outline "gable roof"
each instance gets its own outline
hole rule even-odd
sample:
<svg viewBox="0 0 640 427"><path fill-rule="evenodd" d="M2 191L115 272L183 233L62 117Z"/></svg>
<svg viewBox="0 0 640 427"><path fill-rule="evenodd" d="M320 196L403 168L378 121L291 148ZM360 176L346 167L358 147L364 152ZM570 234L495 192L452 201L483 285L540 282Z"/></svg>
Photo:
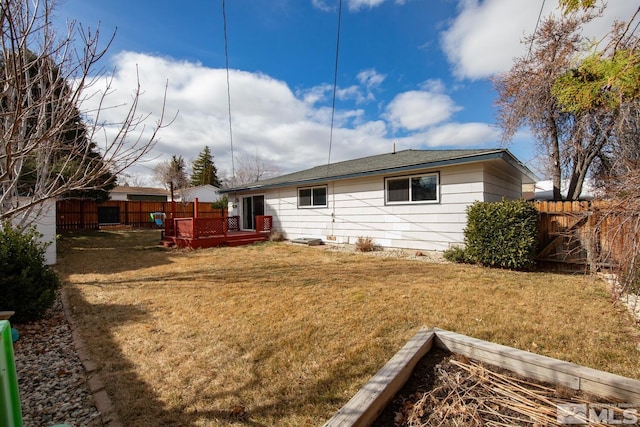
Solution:
<svg viewBox="0 0 640 427"><path fill-rule="evenodd" d="M224 193L246 190L263 189L296 185L317 183L357 177L409 171L436 167L447 166L496 159L503 159L519 170L524 176L526 182L535 182L537 176L505 149L467 149L445 150L417 150L409 149L392 153L383 154L318 166L308 169L264 180L238 187L220 190Z"/></svg>

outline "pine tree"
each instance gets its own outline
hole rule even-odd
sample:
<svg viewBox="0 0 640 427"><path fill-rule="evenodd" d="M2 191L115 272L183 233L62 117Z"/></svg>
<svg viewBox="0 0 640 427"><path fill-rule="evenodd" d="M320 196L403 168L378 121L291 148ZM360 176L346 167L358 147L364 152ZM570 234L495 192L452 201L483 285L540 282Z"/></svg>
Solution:
<svg viewBox="0 0 640 427"><path fill-rule="evenodd" d="M209 184L217 187L221 186L217 174L217 169L213 161L213 157L208 146L205 146L203 150L198 157L193 163L192 167L191 184L193 186L205 185Z"/></svg>
<svg viewBox="0 0 640 427"><path fill-rule="evenodd" d="M35 87L23 88L22 93L15 91L12 96L4 96L0 102L3 111L19 103L24 110L23 127L26 138L35 138L41 133L51 132L46 142L31 148L20 157L21 161L17 168L17 189L20 196L31 195L43 188L59 188L74 180L74 175L83 174L82 184L64 193L62 197L86 198L101 202L109 199L109 192L116 184L116 178L104 161L95 143L89 139L87 126L83 120L80 112L70 97L71 89L68 83L60 76L60 68L48 58L40 58L33 52L27 49L24 55L31 63L24 71L25 79L39 82ZM11 61L15 60L16 54L5 59L0 54L0 74L5 77L10 73ZM28 113L28 102L43 104L41 108ZM65 117L55 120L48 116L55 116L59 110L63 110ZM37 78L43 73L47 73L47 78ZM14 124L3 122L1 127ZM47 96L53 96L54 100L47 100ZM9 145L15 141L2 141ZM0 170L6 168L3 163ZM0 153L7 149L2 147Z"/></svg>

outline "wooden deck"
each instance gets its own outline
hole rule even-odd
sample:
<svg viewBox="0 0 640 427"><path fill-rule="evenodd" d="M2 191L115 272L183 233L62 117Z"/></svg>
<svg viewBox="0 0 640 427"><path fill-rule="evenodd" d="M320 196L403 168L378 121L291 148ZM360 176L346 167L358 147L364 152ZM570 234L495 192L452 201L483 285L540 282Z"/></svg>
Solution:
<svg viewBox="0 0 640 427"><path fill-rule="evenodd" d="M238 216L231 216L221 218L178 218L165 222L165 230L160 244L167 247L193 248L191 249L225 246L235 246L251 244L268 240L271 230L272 216L256 216L256 230L239 230L240 220Z"/></svg>

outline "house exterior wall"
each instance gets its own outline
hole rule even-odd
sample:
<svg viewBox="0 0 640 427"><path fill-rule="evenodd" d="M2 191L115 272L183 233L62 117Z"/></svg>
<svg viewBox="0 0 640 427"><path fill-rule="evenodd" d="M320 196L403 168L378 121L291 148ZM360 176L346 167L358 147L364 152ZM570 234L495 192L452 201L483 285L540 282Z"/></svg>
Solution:
<svg viewBox="0 0 640 427"><path fill-rule="evenodd" d="M327 207L313 208L297 208L297 187L277 188L251 194L265 196L265 215L273 216L273 228L284 233L287 239L306 238L318 238L330 242L354 244L359 236L372 238L377 245L386 247L441 251L462 243L464 238L463 230L466 225L466 208L476 201L488 201L501 200L503 196L509 198L520 198L521 186L519 178L514 178L497 165L475 163L466 165L450 166L436 171L430 170L424 172L439 172L440 202L436 203L385 204L385 177L404 176L399 174L348 179L328 183Z"/></svg>
<svg viewBox="0 0 640 427"><path fill-rule="evenodd" d="M518 199L522 197L522 190L523 184L520 175L516 169L509 165L503 162L488 162L484 164L484 201L491 202L495 202L500 201L504 198L509 199Z"/></svg>

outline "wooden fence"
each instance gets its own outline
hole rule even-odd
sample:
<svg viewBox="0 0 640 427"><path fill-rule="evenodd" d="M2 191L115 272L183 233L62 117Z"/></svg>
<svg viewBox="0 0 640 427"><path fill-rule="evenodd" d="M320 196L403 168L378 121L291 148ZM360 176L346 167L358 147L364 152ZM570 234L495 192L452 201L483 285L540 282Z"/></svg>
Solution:
<svg viewBox="0 0 640 427"><path fill-rule="evenodd" d="M126 201L109 201L98 203L89 200L70 199L57 201L56 226L58 232L69 230L94 229L107 226L124 226L134 228L152 228L157 227L151 216L153 213L164 212L167 219L172 217L172 202ZM198 202L198 216L204 218L216 218L224 216L224 209L211 208L211 203ZM175 218L192 217L194 213L194 202L185 203L175 202Z"/></svg>
<svg viewBox="0 0 640 427"><path fill-rule="evenodd" d="M567 270L607 268L625 262L624 258L630 249L638 245L639 218L638 213L608 201L589 201L571 202L539 201L534 203L540 214L540 224L538 240L538 261L544 266Z"/></svg>

